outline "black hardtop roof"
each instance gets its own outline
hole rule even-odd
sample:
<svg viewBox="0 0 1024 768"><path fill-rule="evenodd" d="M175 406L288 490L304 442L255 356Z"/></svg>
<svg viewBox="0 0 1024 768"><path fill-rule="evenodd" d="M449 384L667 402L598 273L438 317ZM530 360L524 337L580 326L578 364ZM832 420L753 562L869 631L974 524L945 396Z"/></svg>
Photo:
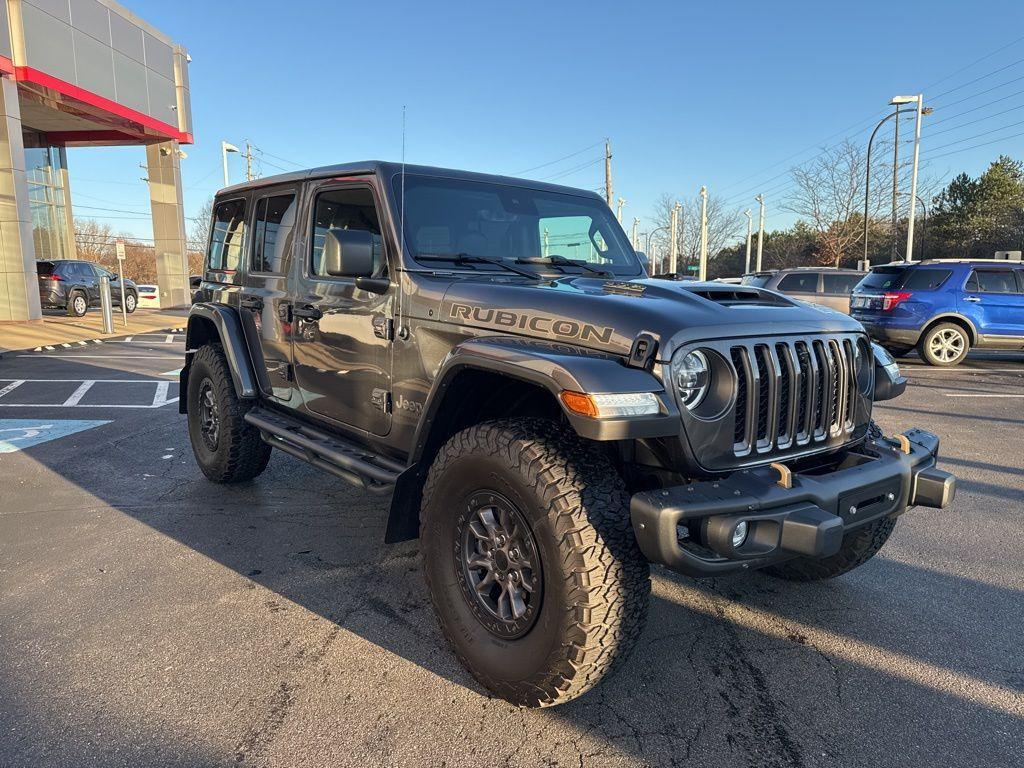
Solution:
<svg viewBox="0 0 1024 768"><path fill-rule="evenodd" d="M275 175L222 188L216 194L217 198L233 193L242 192L278 184L301 182L314 179L336 176L376 174L386 179L402 172L402 163L376 160L371 160L326 166ZM602 199L598 194L592 191L507 176L428 166L406 164L404 168L407 175L419 175L529 187L535 189Z"/></svg>

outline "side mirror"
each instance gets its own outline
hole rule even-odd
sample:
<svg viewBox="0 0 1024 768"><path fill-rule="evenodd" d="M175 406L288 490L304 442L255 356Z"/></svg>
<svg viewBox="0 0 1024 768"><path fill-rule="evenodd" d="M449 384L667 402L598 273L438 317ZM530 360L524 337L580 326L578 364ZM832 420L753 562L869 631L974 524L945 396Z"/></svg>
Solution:
<svg viewBox="0 0 1024 768"><path fill-rule="evenodd" d="M371 277L374 271L373 255L374 237L371 232L364 230L348 230L332 228L326 232L323 256L325 273L334 277Z"/></svg>
<svg viewBox="0 0 1024 768"><path fill-rule="evenodd" d="M637 255L646 272L650 274L651 267L650 265L650 261L646 253L642 251L636 251L636 255Z"/></svg>

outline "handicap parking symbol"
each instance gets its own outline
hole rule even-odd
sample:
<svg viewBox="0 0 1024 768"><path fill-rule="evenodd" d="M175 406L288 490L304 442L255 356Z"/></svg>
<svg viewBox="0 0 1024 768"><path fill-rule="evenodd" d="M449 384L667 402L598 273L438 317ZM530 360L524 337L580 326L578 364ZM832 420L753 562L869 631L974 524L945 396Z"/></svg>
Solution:
<svg viewBox="0 0 1024 768"><path fill-rule="evenodd" d="M110 420L63 420L41 419L0 419L0 453L12 453L89 429L110 423Z"/></svg>

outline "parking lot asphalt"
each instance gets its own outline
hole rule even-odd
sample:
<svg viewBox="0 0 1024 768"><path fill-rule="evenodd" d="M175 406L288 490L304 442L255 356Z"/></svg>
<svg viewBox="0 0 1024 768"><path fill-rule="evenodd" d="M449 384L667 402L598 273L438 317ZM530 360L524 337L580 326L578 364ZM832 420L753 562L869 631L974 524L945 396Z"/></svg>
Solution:
<svg viewBox="0 0 1024 768"><path fill-rule="evenodd" d="M791 584L756 574L698 582L656 570L649 623L638 648L619 674L576 702L549 710L520 710L487 695L447 652L429 606L415 544L384 545L385 504L280 453L265 474L246 486L220 487L206 481L195 466L176 400L182 337L153 335L79 349L5 356L0 371L0 766L628 766L1019 766L1024 735L1024 467L1024 355L988 355L951 370L927 368L915 359L900 361L912 380L905 396L875 410L886 431L919 426L942 436L942 466L961 478L956 502L949 510L912 510L901 519L887 547L865 567L829 583Z"/></svg>

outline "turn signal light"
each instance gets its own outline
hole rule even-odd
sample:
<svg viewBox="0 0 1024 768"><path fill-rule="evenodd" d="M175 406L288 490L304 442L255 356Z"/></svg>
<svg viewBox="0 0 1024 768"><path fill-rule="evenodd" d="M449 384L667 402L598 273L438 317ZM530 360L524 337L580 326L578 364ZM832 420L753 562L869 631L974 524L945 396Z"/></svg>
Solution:
<svg viewBox="0 0 1024 768"><path fill-rule="evenodd" d="M910 298L913 294L908 291L899 291L897 292L887 292L883 294L882 301L882 310L887 312L893 310L902 302Z"/></svg>
<svg viewBox="0 0 1024 768"><path fill-rule="evenodd" d="M570 412L592 418L609 418L648 415L656 415L660 410L656 394L650 392L618 394L619 393L589 394L565 390L560 393L560 400Z"/></svg>

